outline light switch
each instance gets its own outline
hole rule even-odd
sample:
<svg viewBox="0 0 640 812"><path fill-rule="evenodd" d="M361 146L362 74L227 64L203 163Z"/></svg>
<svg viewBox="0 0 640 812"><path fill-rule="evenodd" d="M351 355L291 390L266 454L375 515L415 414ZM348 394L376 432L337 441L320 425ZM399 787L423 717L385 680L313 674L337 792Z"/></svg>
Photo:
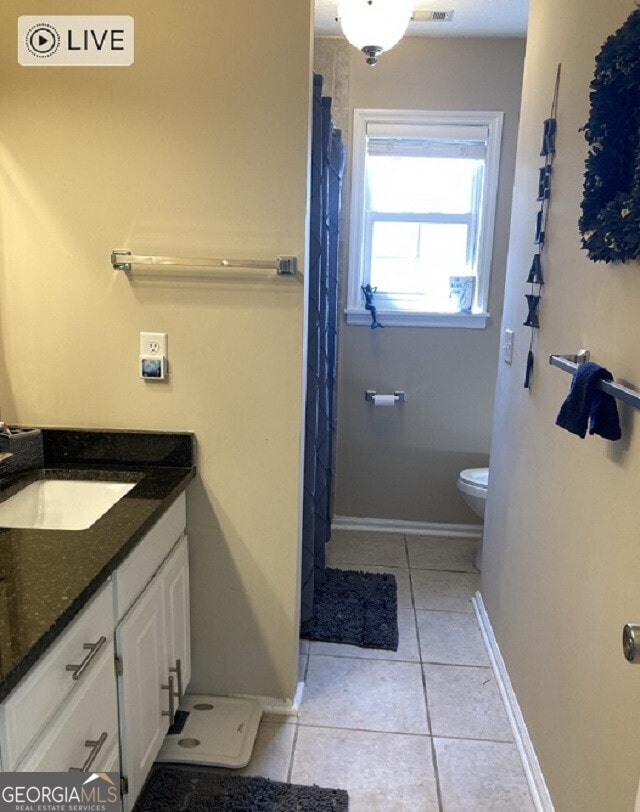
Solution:
<svg viewBox="0 0 640 812"><path fill-rule="evenodd" d="M512 364L513 352L513 345L514 331L511 329L504 329L504 338L502 346L504 362L508 364Z"/></svg>

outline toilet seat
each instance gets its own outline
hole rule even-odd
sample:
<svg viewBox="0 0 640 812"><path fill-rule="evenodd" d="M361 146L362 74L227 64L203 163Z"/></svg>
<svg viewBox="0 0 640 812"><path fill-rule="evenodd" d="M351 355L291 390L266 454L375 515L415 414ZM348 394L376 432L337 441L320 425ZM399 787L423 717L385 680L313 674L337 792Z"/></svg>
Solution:
<svg viewBox="0 0 640 812"><path fill-rule="evenodd" d="M465 469L460 472L459 477L460 482L470 488L470 492L484 492L486 493L488 486L489 468L474 468L472 469Z"/></svg>

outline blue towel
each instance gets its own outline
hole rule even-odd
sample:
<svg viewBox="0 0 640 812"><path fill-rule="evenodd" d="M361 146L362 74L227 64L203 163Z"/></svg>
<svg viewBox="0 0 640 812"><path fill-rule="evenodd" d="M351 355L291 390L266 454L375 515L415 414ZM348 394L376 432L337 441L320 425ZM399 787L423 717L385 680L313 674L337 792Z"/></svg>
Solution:
<svg viewBox="0 0 640 812"><path fill-rule="evenodd" d="M608 370L592 362L586 362L577 366L568 395L561 407L556 420L557 425L584 438L589 424L589 433L599 435L608 440L618 440L622 436L615 398L597 388L599 380L610 381L614 378Z"/></svg>

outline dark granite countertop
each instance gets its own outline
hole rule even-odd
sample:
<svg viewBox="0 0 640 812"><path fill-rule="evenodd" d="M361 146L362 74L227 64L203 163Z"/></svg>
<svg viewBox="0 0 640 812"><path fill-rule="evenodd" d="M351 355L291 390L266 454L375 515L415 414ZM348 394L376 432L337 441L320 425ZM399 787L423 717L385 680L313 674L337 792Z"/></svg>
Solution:
<svg viewBox="0 0 640 812"><path fill-rule="evenodd" d="M87 530L55 530L0 528L0 702L8 695L56 638L181 493L195 474L193 445L194 437L189 433L102 431L63 429L43 429L44 467L0 478L0 502L30 482L45 477L106 480L137 483L134 487Z"/></svg>

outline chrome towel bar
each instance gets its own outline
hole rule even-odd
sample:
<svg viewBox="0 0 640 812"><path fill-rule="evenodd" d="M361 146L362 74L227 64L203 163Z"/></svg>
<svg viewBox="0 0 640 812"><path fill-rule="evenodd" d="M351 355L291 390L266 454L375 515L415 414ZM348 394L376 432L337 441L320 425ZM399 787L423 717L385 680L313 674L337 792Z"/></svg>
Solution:
<svg viewBox="0 0 640 812"><path fill-rule="evenodd" d="M640 410L640 393L622 385L609 381L598 381L598 388L608 394L634 408ZM571 374L574 374L579 364L584 362L590 360L590 354L588 350L581 350L575 355L551 355L548 360L551 365Z"/></svg>
<svg viewBox="0 0 640 812"><path fill-rule="evenodd" d="M297 271L297 258L293 256L278 256L273 260L238 260L207 258L191 258L133 255L127 250L113 250L111 254L111 264L115 270L129 271L134 266L154 266L161 267L218 269L231 268L266 270L275 270L279 276L295 276Z"/></svg>

